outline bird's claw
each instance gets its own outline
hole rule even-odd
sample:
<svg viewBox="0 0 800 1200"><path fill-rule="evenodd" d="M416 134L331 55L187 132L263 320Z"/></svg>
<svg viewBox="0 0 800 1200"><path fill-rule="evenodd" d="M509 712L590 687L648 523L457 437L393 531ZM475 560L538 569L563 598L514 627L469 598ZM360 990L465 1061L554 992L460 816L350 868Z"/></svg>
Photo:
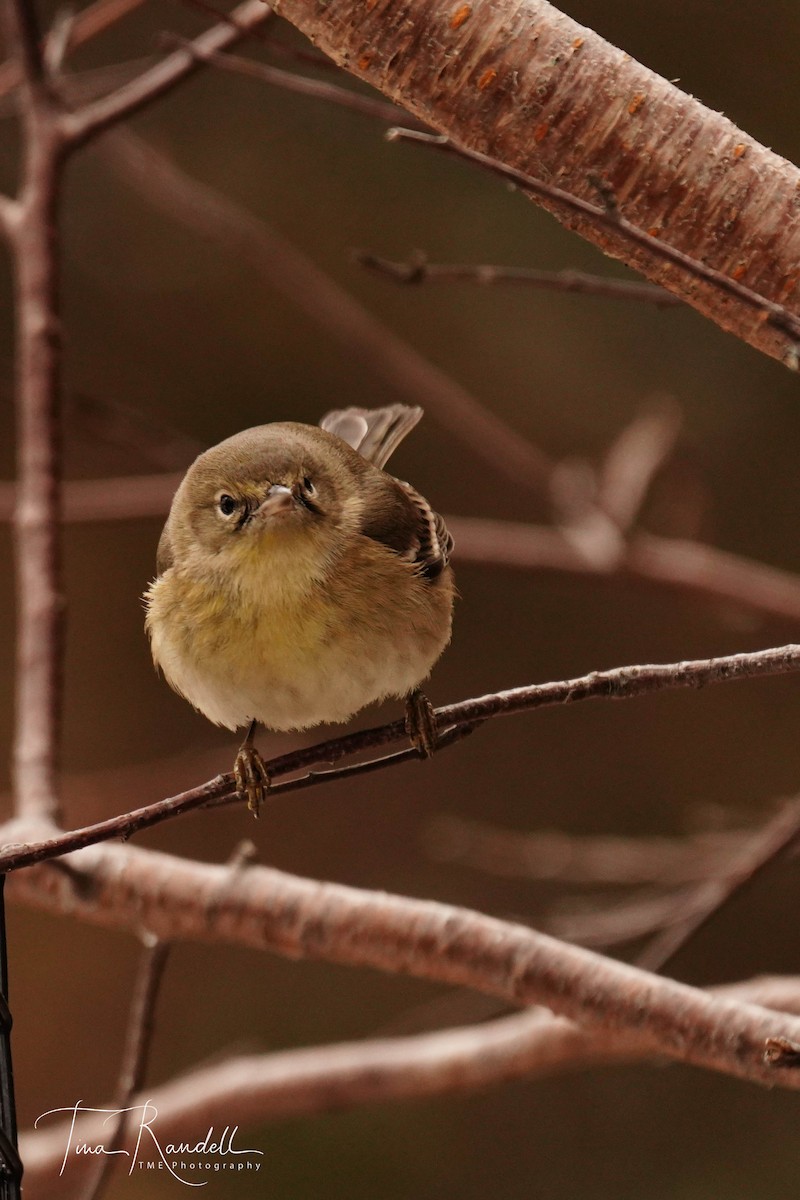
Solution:
<svg viewBox="0 0 800 1200"><path fill-rule="evenodd" d="M258 819L261 804L265 800L270 788L270 778L265 764L258 750L246 741L238 751L234 766L234 774L238 796L247 803L248 810Z"/></svg>
<svg viewBox="0 0 800 1200"><path fill-rule="evenodd" d="M438 728L434 710L430 702L421 690L416 689L408 695L406 702L405 728L411 742L422 758L430 758L438 747Z"/></svg>

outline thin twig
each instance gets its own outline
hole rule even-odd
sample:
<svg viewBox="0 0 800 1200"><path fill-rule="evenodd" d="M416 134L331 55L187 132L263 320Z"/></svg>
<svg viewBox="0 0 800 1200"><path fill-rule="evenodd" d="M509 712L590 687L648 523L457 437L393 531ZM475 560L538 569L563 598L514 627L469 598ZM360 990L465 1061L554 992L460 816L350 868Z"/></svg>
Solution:
<svg viewBox="0 0 800 1200"><path fill-rule="evenodd" d="M148 934L142 935L143 947L132 998L116 1096L113 1106L117 1113L110 1137L106 1128L103 1137L104 1151L96 1174L86 1189L82 1200L99 1200L116 1162L117 1154L125 1145L125 1131L130 1101L143 1085L152 1041L155 1008L171 945Z"/></svg>
<svg viewBox="0 0 800 1200"><path fill-rule="evenodd" d="M261 0L244 0L228 18L202 34L191 43L191 49L177 49L151 68L111 93L88 103L75 111L63 113L60 120L62 135L72 147L76 147L163 96L204 65L204 55L225 49L241 40L249 30L265 23L271 16L271 9Z"/></svg>
<svg viewBox="0 0 800 1200"><path fill-rule="evenodd" d="M564 940L607 952L612 948L658 935L674 925L677 913L686 914L690 895L695 895L695 888L666 892L656 891L646 888L614 901L592 899L579 902L573 897L564 897L536 922L538 926Z"/></svg>
<svg viewBox="0 0 800 1200"><path fill-rule="evenodd" d="M519 284L547 291L587 295L649 303L661 307L683 306L682 300L658 285L637 281L619 280L568 269L553 272L524 267L513 267L484 264L444 264L430 263L423 255L415 256L406 262L391 261L368 251L358 250L353 253L354 260L361 266L396 283L410 285L469 282L487 286L502 284Z"/></svg>
<svg viewBox="0 0 800 1200"><path fill-rule="evenodd" d="M780 857L800 841L800 798L786 803L764 829L752 837L736 856L729 869L703 883L686 895L674 913L671 923L649 943L636 960L643 969L661 971L689 941L724 907L757 879Z"/></svg>
<svg viewBox="0 0 800 1200"><path fill-rule="evenodd" d="M83 44L121 19L129 13L144 4L147 0L95 0L95 2L72 16L67 49L72 49ZM19 61L15 58L10 58L0 65L0 97L6 97L19 83L22 76Z"/></svg>
<svg viewBox="0 0 800 1200"><path fill-rule="evenodd" d="M552 465L547 456L381 322L298 249L223 194L186 175L173 161L127 130L117 131L102 143L102 151L117 172L147 200L171 217L228 247L266 282L280 291L352 353L357 353L361 364L389 383L399 396L426 407L445 427L504 475L527 488L548 494Z"/></svg>
<svg viewBox="0 0 800 1200"><path fill-rule="evenodd" d="M480 152L457 145L448 138L411 129L396 128L387 131L387 140L412 141L473 162L515 184L528 193L558 204L624 236L629 241L682 269L741 301L764 316L768 323L788 335L797 346L800 342L800 319L783 306L756 292L732 278L683 252L627 221L614 206L593 204L555 186L546 183Z"/></svg>
<svg viewBox="0 0 800 1200"><path fill-rule="evenodd" d="M200 53L192 43L169 33L165 38L167 44L176 44L198 56L207 64L232 73L244 75L280 89L321 101L385 122L396 122L401 115L405 119L403 110L387 101L362 94L325 80L319 80L229 53L211 52Z"/></svg>
<svg viewBox="0 0 800 1200"><path fill-rule="evenodd" d="M469 820L448 813L430 823L425 835L425 848L432 858L506 878L571 885L608 885L676 887L706 881L711 874L719 874L752 835L752 830L708 832L682 837L629 837L596 835L582 836L547 830L531 832L501 828L482 821Z"/></svg>
<svg viewBox="0 0 800 1200"><path fill-rule="evenodd" d="M667 397L650 404L631 421L614 440L604 458L597 484L597 503L612 518L619 531L626 532L633 528L654 479L674 450L682 424L682 414L676 403Z"/></svg>
<svg viewBox="0 0 800 1200"><path fill-rule="evenodd" d="M665 664L629 666L590 674L569 680L517 688L456 703L434 710L441 744L447 744L462 732L489 718L592 699L625 699L678 688L698 688L728 680L753 679L795 672L800 668L800 645L791 644L778 648L708 659ZM0 855L0 871L12 871L114 838L125 837L199 807L237 802L234 777L229 773L175 796L113 818L25 846L8 846ZM351 733L273 758L264 764L273 783L269 794L276 799L283 793L318 785L357 771L370 771L418 757L417 751L405 751L334 771L314 772L280 783L280 777L323 763L335 764L346 756L407 739L407 733L403 719L384 725Z"/></svg>

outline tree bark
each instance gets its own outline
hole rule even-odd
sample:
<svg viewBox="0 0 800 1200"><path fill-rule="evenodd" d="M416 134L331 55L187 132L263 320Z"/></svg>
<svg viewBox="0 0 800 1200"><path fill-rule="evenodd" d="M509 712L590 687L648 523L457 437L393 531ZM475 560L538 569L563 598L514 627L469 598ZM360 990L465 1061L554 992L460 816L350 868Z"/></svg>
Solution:
<svg viewBox="0 0 800 1200"><path fill-rule="evenodd" d="M597 202L597 177L610 186L619 211L629 222L796 313L800 272L800 171L687 94L541 0L327 0L279 0L274 7L340 65L365 80L462 147L475 150L584 199ZM678 295L721 326L771 356L791 362L797 358L793 340L753 308L588 219L544 201L564 224Z"/></svg>

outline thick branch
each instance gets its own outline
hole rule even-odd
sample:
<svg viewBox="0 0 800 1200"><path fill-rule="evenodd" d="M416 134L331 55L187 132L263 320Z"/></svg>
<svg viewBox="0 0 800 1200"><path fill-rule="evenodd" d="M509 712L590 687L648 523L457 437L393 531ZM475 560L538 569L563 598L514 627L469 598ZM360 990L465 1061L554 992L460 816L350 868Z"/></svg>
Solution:
<svg viewBox="0 0 800 1200"><path fill-rule="evenodd" d="M238 1057L192 1071L142 1095L158 1109L158 1134L163 1141L179 1137L189 1129L204 1129L224 1112L226 1121L245 1125L426 1096L454 1094L520 1078L536 1078L566 1069L586 1068L601 1062L634 1060L641 1055L635 1038L592 1034L561 1018L553 1018L546 1010L535 1009L475 1025L408 1037L379 1039ZM61 1166L69 1129L67 1122L28 1132L23 1138L27 1180L41 1185L54 1181ZM790 977L774 977L713 989L712 994L787 1012L800 1010L800 980ZM102 1113L81 1115L77 1131L82 1141L93 1145L108 1138ZM92 1167L90 1156L76 1156L69 1169L74 1174Z"/></svg>
<svg viewBox="0 0 800 1200"><path fill-rule="evenodd" d="M800 1020L738 1003L713 999L697 990L562 943L524 927L451 906L298 878L264 867L232 868L198 863L130 846L90 847L71 864L76 874L42 866L9 878L12 894L21 900L111 928L145 928L160 938L231 942L292 957L358 965L471 988L519 1006L541 1004L594 1030L637 1035L642 1053L661 1054L751 1080L800 1087L800 1072L776 1070L763 1063L765 1039L782 1037L800 1043Z"/></svg>
<svg viewBox="0 0 800 1200"><path fill-rule="evenodd" d="M351 0L335 0L321 7L312 0L280 0L275 8L337 61L463 147L483 153L587 200L595 200L597 177L608 182L621 213L632 224L659 237L678 250L743 283L772 302L796 310L800 229L796 202L800 172L729 122L542 0L476 0L455 9L443 0L380 0L366 7ZM758 313L614 231L543 200L565 224L683 298L726 329L778 359L795 356L794 339L767 325Z"/></svg>

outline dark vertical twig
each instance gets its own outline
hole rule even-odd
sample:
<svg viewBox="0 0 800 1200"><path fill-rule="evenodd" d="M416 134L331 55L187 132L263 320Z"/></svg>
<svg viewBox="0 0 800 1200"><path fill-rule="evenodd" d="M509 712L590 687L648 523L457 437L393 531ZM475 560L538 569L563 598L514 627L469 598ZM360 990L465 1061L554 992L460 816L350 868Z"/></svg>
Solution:
<svg viewBox="0 0 800 1200"><path fill-rule="evenodd" d="M143 949L130 1010L115 1102L117 1114L111 1138L105 1141L106 1150L100 1161L99 1168L84 1192L83 1200L98 1200L109 1178L117 1159L117 1152L123 1147L128 1105L132 1097L141 1087L144 1081L154 1025L154 1012L171 944L157 939L153 934L144 934Z"/></svg>
<svg viewBox="0 0 800 1200"><path fill-rule="evenodd" d="M19 1200L21 1193L22 1164L17 1149L17 1126L10 1035L12 1020L8 1002L8 978L4 888L6 875L2 874L0 878L0 1200Z"/></svg>

